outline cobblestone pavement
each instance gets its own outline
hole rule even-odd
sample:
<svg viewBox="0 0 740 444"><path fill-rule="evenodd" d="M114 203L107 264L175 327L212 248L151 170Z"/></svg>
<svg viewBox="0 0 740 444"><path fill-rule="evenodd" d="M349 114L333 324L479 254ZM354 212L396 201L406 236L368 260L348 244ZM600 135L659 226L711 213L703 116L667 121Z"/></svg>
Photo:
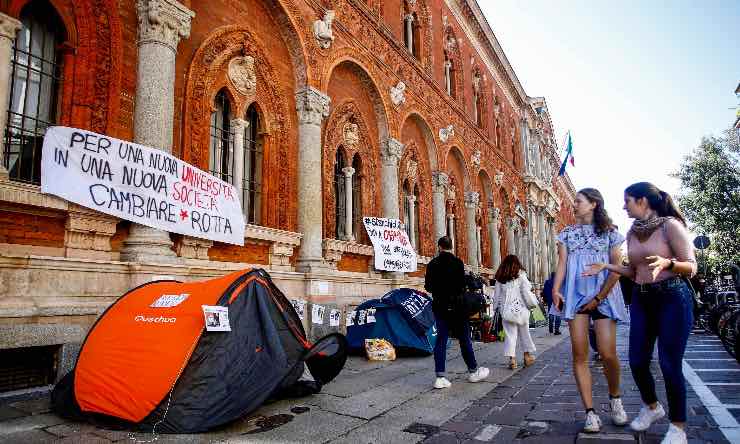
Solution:
<svg viewBox="0 0 740 444"><path fill-rule="evenodd" d="M646 434L636 435L628 426L618 427L612 424L610 418L607 386L601 363L592 361L594 405L604 424L600 434L581 433L585 414L572 373L570 341L565 340L541 355L534 366L524 369L496 387L470 407L428 434L425 444L494 442L499 443L523 442L532 443L617 443L634 442L659 443L669 424L665 417L650 428ZM722 348L716 337L695 332L691 337L684 366L696 367L693 375L686 374L687 381L689 418L687 433L690 443L728 443L725 431L733 442L739 443L737 420L740 414L740 366ZM628 325L618 327L618 350L622 371L623 404L631 420L641 408L640 396L629 369L627 358ZM667 408L664 386L659 368L654 360L653 369L660 402ZM705 391L708 386L722 401L711 403L711 395L696 393ZM701 375L698 381L690 379L697 374ZM718 409L718 405L724 405L724 412ZM724 431L719 429L718 419L722 424ZM712 363L721 363L718 368Z"/></svg>
<svg viewBox="0 0 740 444"><path fill-rule="evenodd" d="M549 444L605 442L622 443L636 440L628 427L621 428L606 424L602 433L595 435L581 435L583 412L570 367L570 347L567 334L553 337L542 328L531 330L539 354L535 366L513 372L505 368L502 343L474 344L479 364L491 367L491 374L483 383L471 384L466 382L467 373L456 342L448 352L448 373L453 387L435 391L431 386L434 379L432 358L401 358L392 362L370 362L360 357L351 357L342 373L319 394L302 399L281 401L265 405L254 413L223 428L204 434L182 435L158 435L105 430L86 424L70 422L49 412L48 396L22 401L0 402L0 444L145 442L170 443L350 443L354 444L407 443L545 442ZM724 439L725 433L740 432L736 422L740 414L740 366L723 351L716 338L708 335L693 335L685 361L692 369L686 374L689 381L689 442L740 443L740 439ZM624 406L632 418L640 409L640 399L626 363L626 327L620 327L618 345L622 365ZM604 422L608 423L606 382L597 363L593 370L595 378L594 399ZM659 442L668 424L664 420L649 431L643 442ZM664 403L665 393L658 394Z"/></svg>

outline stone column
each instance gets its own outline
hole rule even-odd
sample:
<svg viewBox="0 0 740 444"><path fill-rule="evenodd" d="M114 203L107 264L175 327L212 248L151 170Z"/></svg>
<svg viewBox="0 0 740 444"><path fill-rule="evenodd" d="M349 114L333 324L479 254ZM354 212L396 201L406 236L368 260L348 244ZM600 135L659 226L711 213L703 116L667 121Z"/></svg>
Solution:
<svg viewBox="0 0 740 444"><path fill-rule="evenodd" d="M345 227L344 240L351 241L355 240L352 223L353 207L352 178L356 170L352 167L346 167L342 169L345 177Z"/></svg>
<svg viewBox="0 0 740 444"><path fill-rule="evenodd" d="M540 262L541 282L545 281L549 275L550 271L549 266L549 259L550 255L549 248L549 244L547 237L544 215L544 208L540 208L538 212L538 226L539 242L541 250L539 253Z"/></svg>
<svg viewBox="0 0 740 444"><path fill-rule="evenodd" d="M446 233L445 209L445 199L446 189L449 183L449 179L446 173L438 171L432 173L432 199L433 211L434 231L435 237L434 241L435 245L439 238L443 237Z"/></svg>
<svg viewBox="0 0 740 444"><path fill-rule="evenodd" d="M245 148L244 144L245 140L245 132L249 126L249 122L243 119L236 118L231 120L230 125L233 131L234 168L233 183L242 205L242 210L245 215L247 202L244 202L243 196L244 170L244 164Z"/></svg>
<svg viewBox="0 0 740 444"><path fill-rule="evenodd" d="M321 142L321 128L322 120L329 115L330 98L323 93L311 87L306 87L296 93L296 100L299 125L298 132L299 143L298 152L298 229L303 235L296 268L301 271L309 271L326 269L323 262L322 232L323 214L321 162L322 151Z"/></svg>
<svg viewBox="0 0 740 444"><path fill-rule="evenodd" d="M455 222L455 215L453 214L447 214L447 232L449 233L449 237L451 238L453 248L452 249L453 254L454 254L456 249Z"/></svg>
<svg viewBox="0 0 740 444"><path fill-rule="evenodd" d="M489 211L488 216L488 225L491 242L491 257L492 267L494 271L497 270L501 262L500 251L499 226L500 222L500 209L491 207Z"/></svg>
<svg viewBox="0 0 740 444"><path fill-rule="evenodd" d="M528 274L533 274L529 256L528 247L530 238L527 232L525 232L520 236L520 240L519 255L520 259L527 269ZM534 277L530 275L530 279L534 279Z"/></svg>
<svg viewBox="0 0 740 444"><path fill-rule="evenodd" d="M413 24L414 18L412 14L408 14L403 18L405 19L406 35L406 47L409 53L413 54Z"/></svg>
<svg viewBox="0 0 740 444"><path fill-rule="evenodd" d="M180 40L189 37L191 23L194 13L175 0L137 0L136 4L138 20L138 38L137 81L134 117L134 142L171 153L173 132L175 69L177 47ZM173 263L178 260L168 233L164 231L133 223L128 238L122 243L121 260L136 262Z"/></svg>
<svg viewBox="0 0 740 444"><path fill-rule="evenodd" d="M12 48L17 32L22 26L20 21L0 12L0 180L8 180L8 172L5 166L5 161L4 156L5 150L4 146L7 114L9 104L11 81L11 70Z"/></svg>
<svg viewBox="0 0 740 444"><path fill-rule="evenodd" d="M381 174L381 181L385 190L382 194L383 214L385 218L399 219L400 214L398 200L399 193L398 188L398 169L399 163L403 150L403 143L389 137L384 144L381 150L381 159L382 163Z"/></svg>
<svg viewBox="0 0 740 444"><path fill-rule="evenodd" d="M445 84L446 90L448 95L451 95L452 88L451 81L451 70L452 62L449 60L445 60L444 66L445 78Z"/></svg>
<svg viewBox="0 0 740 444"><path fill-rule="evenodd" d="M476 229L475 214L480 198L479 193L470 191L465 193L465 216L468 257L468 264L475 269L479 267L476 240Z"/></svg>
<svg viewBox="0 0 740 444"><path fill-rule="evenodd" d="M408 201L409 209L409 213L408 228L410 241L413 248L416 249L415 228L417 222L415 219L415 211L416 197L413 195L406 196Z"/></svg>
<svg viewBox="0 0 740 444"><path fill-rule="evenodd" d="M512 254L517 254L517 249L515 235L514 230L515 222L513 219L509 219L506 225L507 254L511 255Z"/></svg>
<svg viewBox="0 0 740 444"><path fill-rule="evenodd" d="M480 268L481 267L483 266L482 261L482 249L481 245L482 241L481 233L482 227L478 226L476 226L476 244L477 262Z"/></svg>

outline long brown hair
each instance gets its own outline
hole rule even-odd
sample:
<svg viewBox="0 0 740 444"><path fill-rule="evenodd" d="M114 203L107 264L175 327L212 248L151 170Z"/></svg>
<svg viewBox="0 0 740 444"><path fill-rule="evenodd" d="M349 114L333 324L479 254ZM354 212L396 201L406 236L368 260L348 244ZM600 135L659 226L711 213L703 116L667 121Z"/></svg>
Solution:
<svg viewBox="0 0 740 444"><path fill-rule="evenodd" d="M594 230L597 235L601 235L615 229L615 227L604 206L604 200L602 195L596 188L585 188L580 190L577 194L580 194L586 198L590 203L596 204L593 215L593 222Z"/></svg>
<svg viewBox="0 0 740 444"><path fill-rule="evenodd" d="M651 209L657 212L658 216L663 217L672 217L678 220L686 227L686 220L672 198L669 194L661 190L651 183L647 182L639 182L629 186L625 189L625 193L637 200L643 197L647 199L648 204Z"/></svg>
<svg viewBox="0 0 740 444"><path fill-rule="evenodd" d="M501 263L495 275L495 280L503 284L515 279L519 276L520 271L524 270L524 268L516 255L507 255Z"/></svg>

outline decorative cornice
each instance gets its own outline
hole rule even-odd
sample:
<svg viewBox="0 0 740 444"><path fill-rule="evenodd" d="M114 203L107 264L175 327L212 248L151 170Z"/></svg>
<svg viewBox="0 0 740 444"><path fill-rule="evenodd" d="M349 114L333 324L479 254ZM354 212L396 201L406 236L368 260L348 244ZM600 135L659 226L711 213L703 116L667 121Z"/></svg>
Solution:
<svg viewBox="0 0 740 444"><path fill-rule="evenodd" d="M334 239L323 239L323 250L335 251L343 253L347 253L365 256L374 256L374 250L372 246L367 245L354 242Z"/></svg>
<svg viewBox="0 0 740 444"><path fill-rule="evenodd" d="M251 239L262 240L296 246L300 244L303 234L294 232L286 231L268 227L247 224L245 227L245 239Z"/></svg>
<svg viewBox="0 0 740 444"><path fill-rule="evenodd" d="M176 52L180 39L189 37L191 28L191 21L196 14L175 0L137 0L136 4L138 19L138 44L151 43L163 44Z"/></svg>

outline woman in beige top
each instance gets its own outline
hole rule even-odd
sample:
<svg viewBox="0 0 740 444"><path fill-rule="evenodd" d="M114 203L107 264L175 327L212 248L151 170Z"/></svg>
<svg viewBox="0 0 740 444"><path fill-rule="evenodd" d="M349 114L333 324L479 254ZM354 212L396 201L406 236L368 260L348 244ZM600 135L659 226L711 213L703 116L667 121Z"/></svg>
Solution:
<svg viewBox="0 0 740 444"><path fill-rule="evenodd" d="M693 325L693 296L682 276L692 276L696 271L696 260L684 218L668 194L648 182L639 182L628 187L624 193L625 207L629 217L636 219L627 235L629 266L598 263L591 266L583 275L591 275L606 269L628 277L636 281L630 312L631 317L629 358L631 370L645 405L630 426L637 431L646 430L651 424L664 416L665 411L657 399L654 379L650 371L653 349L657 338L659 361L665 383L671 424L662 443L687 443L684 429L686 418L686 390L682 367L682 362L689 334Z"/></svg>

